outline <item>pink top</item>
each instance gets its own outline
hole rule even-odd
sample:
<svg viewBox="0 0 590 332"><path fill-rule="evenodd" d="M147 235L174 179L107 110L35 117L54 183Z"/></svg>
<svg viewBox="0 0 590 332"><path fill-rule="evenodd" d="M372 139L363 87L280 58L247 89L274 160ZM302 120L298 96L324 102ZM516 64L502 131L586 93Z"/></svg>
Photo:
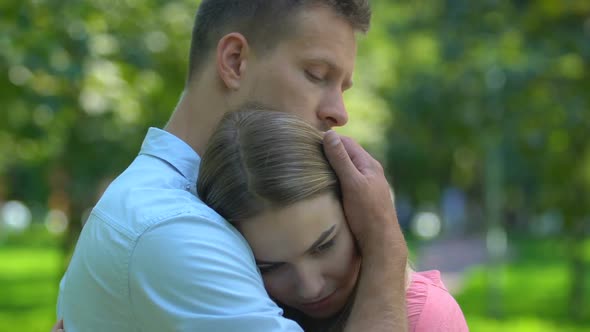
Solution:
<svg viewBox="0 0 590 332"><path fill-rule="evenodd" d="M442 281L440 276L440 272L436 270L421 272L413 272L411 275L411 283L406 293L408 322L410 332L460 332L469 331L463 314L458 304L452 296L447 290Z"/></svg>

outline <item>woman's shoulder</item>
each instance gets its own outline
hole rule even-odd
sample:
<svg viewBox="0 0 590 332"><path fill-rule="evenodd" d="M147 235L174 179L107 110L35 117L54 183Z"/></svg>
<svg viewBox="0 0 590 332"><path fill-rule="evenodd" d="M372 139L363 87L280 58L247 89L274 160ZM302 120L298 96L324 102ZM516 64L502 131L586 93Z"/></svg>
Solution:
<svg viewBox="0 0 590 332"><path fill-rule="evenodd" d="M430 271L412 272L411 275L411 284L422 285L428 285L433 286L444 289L446 292L447 290L442 280L440 271L436 270L428 270Z"/></svg>
<svg viewBox="0 0 590 332"><path fill-rule="evenodd" d="M410 275L411 280L408 288L406 291L406 297L408 306L412 305L413 312L417 309L421 310L423 306L429 298L429 292L431 291L431 287L435 287L447 291L446 287L442 281L439 270L429 270L431 271L415 272L411 272Z"/></svg>
<svg viewBox="0 0 590 332"><path fill-rule="evenodd" d="M420 272L413 272L411 275L411 281L406 293L408 320L411 331L458 331L456 332L468 331L464 316L458 304L449 292L442 281L440 272L435 270Z"/></svg>

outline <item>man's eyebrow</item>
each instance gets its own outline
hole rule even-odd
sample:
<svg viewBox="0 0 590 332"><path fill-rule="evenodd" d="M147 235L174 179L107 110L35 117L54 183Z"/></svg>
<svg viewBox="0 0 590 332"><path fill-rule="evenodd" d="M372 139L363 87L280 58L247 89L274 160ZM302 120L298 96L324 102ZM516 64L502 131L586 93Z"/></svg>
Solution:
<svg viewBox="0 0 590 332"><path fill-rule="evenodd" d="M324 242L334 231L338 225L334 224L327 230L322 233L315 242L311 245L309 249L306 250L306 254L312 251L318 246ZM257 259L255 259L256 264L259 265L272 265L283 264L283 262L275 262L265 261Z"/></svg>

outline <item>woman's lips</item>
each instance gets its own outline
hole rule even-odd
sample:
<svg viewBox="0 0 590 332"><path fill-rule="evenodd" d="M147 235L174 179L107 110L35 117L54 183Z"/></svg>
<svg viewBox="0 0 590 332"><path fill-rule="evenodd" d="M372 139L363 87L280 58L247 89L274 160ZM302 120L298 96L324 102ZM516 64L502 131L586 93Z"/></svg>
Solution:
<svg viewBox="0 0 590 332"><path fill-rule="evenodd" d="M305 303L301 304L304 309L309 312L316 311L321 311L327 308L331 302L336 292L336 290L329 295L317 301Z"/></svg>

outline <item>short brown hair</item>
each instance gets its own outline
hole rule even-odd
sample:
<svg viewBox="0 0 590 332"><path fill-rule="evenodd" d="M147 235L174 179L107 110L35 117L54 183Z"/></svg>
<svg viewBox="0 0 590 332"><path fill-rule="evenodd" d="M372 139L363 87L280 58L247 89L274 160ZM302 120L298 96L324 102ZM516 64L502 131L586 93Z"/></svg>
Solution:
<svg viewBox="0 0 590 332"><path fill-rule="evenodd" d="M327 6L347 20L355 30L365 33L369 30L371 15L369 0L203 0L197 11L193 28L189 59L188 81L199 71L210 52L216 47L218 41L226 34L233 31L242 33L256 50L269 50L292 31L293 17L302 9L312 5Z"/></svg>
<svg viewBox="0 0 590 332"><path fill-rule="evenodd" d="M339 197L339 182L323 151L323 137L322 133L295 115L284 112L278 112L250 105L242 110L226 113L209 141L201 162L197 184L198 195L206 204L232 223L238 223L270 209L282 208L324 193L332 193Z"/></svg>

